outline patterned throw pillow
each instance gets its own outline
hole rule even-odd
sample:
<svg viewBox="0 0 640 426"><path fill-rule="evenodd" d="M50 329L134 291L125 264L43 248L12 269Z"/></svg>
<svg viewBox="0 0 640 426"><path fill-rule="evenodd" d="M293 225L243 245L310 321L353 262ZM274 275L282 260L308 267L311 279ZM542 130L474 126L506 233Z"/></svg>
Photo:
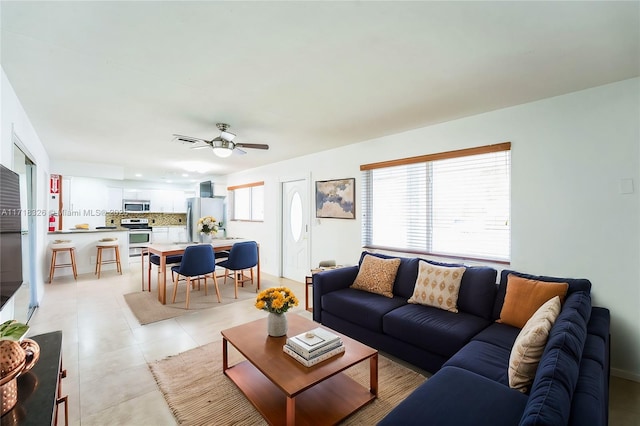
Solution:
<svg viewBox="0 0 640 426"><path fill-rule="evenodd" d="M457 313L457 302L461 280L466 268L464 267L447 267L435 265L421 260L419 263L419 270L413 294L408 301L410 303L426 305Z"/></svg>
<svg viewBox="0 0 640 426"><path fill-rule="evenodd" d="M555 296L559 296L562 304L568 289L568 283L538 281L517 276L509 273L504 302L498 322L522 328L541 305Z"/></svg>
<svg viewBox="0 0 640 426"><path fill-rule="evenodd" d="M526 323L518 335L512 348L509 361L508 377L509 381L509 386L522 392L527 392L529 386L532 384L535 377L537 368L545 348L549 333L555 321L561 310L561 302L559 296L555 296L540 307Z"/></svg>
<svg viewBox="0 0 640 426"><path fill-rule="evenodd" d="M398 268L401 261L399 258L387 259L383 259L375 256L365 255L362 262L357 276L351 288L362 290L369 292L379 294L391 298L393 297L393 287Z"/></svg>

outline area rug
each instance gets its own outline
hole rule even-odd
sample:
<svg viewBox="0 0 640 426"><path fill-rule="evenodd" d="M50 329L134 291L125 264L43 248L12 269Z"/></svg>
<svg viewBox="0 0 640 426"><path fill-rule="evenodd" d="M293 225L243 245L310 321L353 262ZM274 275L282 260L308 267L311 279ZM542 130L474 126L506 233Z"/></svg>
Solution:
<svg viewBox="0 0 640 426"><path fill-rule="evenodd" d="M149 367L178 424L184 425L266 425L267 423L231 380L222 373L222 342L214 342L150 364ZM378 422L417 387L426 380L424 376L385 357L379 355L379 394L377 399L362 408L343 421L341 425L372 425ZM347 374L364 386L369 387L369 362L363 362L345 371ZM229 361L231 366L244 358L229 345Z"/></svg>
<svg viewBox="0 0 640 426"><path fill-rule="evenodd" d="M187 313L199 310L214 308L249 299L256 299L256 287L246 283L244 287L238 286L238 300L234 295L234 285L232 280L228 280L227 284L223 284L223 280L218 279L222 302L218 303L212 279L208 283L208 295L204 296L204 287L201 283L201 290L191 290L190 297L190 305L188 311L185 306L186 298L186 289L184 283L180 282L175 303L171 303L173 284L167 283L167 304L163 305L159 302L157 292L137 292L124 295L125 300L134 315L142 325L177 317Z"/></svg>

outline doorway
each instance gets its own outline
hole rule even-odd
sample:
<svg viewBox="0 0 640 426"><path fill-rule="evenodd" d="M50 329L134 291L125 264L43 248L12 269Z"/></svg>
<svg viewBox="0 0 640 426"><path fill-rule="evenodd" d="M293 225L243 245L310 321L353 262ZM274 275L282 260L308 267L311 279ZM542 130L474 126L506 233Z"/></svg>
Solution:
<svg viewBox="0 0 640 426"><path fill-rule="evenodd" d="M36 165L22 149L23 145L17 136L12 131L13 151L13 171L19 175L20 185L20 204L24 213L21 217L22 251L22 262L23 284L15 294L14 309L14 317L18 322L28 323L38 305L37 298L36 262L31 260L36 259L36 223L37 215L28 213L37 211L35 202L37 169Z"/></svg>
<svg viewBox="0 0 640 426"><path fill-rule="evenodd" d="M303 283L310 270L309 261L309 211L308 178L282 182L282 218L281 237L282 251L282 277Z"/></svg>

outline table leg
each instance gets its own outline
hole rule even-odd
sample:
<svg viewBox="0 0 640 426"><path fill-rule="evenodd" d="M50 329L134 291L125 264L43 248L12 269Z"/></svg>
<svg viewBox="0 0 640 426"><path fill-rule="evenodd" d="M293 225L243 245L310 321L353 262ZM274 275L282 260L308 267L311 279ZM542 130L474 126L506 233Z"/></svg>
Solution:
<svg viewBox="0 0 640 426"><path fill-rule="evenodd" d="M295 426L295 397L287 397L286 400L286 425L289 426Z"/></svg>
<svg viewBox="0 0 640 426"><path fill-rule="evenodd" d="M164 255L160 255L160 263L159 267L160 269L160 273L158 285L158 299L163 305L166 304L166 255L162 254Z"/></svg>
<svg viewBox="0 0 640 426"><path fill-rule="evenodd" d="M370 393L377 397L378 395L378 352L370 358Z"/></svg>
<svg viewBox="0 0 640 426"><path fill-rule="evenodd" d="M145 289L144 286L145 283L144 259L146 251L146 248L142 248L141 251L141 282L142 290L144 293Z"/></svg>
<svg viewBox="0 0 640 426"><path fill-rule="evenodd" d="M227 370L229 368L228 365L228 346L227 339L223 337L222 344L223 364L223 372Z"/></svg>

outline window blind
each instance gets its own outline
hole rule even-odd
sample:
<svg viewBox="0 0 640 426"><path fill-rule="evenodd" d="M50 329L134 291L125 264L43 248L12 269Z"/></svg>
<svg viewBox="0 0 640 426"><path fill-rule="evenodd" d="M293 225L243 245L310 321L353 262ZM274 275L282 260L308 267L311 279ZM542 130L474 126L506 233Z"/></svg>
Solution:
<svg viewBox="0 0 640 426"><path fill-rule="evenodd" d="M362 194L363 217L362 224L362 242L365 247L379 248L466 258L500 261L509 261L510 255L510 143L495 145L389 162L361 166L363 187Z"/></svg>

